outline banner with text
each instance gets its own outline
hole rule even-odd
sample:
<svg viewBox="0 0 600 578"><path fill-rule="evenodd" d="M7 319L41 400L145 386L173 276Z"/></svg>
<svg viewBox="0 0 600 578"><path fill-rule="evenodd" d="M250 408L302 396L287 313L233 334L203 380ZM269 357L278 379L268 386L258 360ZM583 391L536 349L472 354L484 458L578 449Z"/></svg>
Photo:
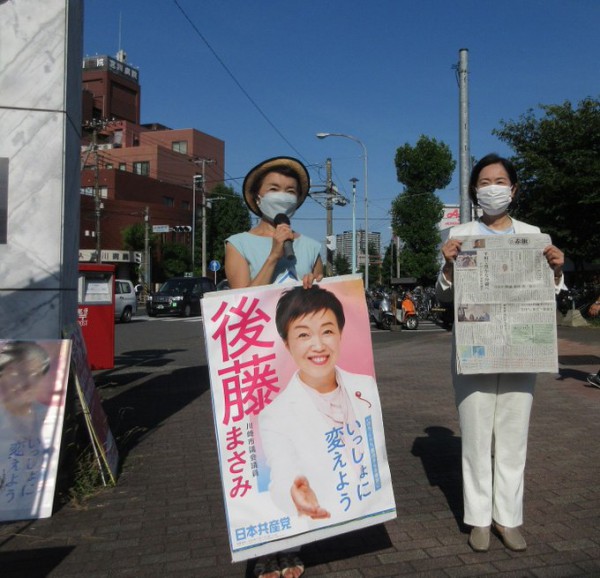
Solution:
<svg viewBox="0 0 600 578"><path fill-rule="evenodd" d="M380 402L375 377L368 315L362 279L357 274L327 279L307 290L299 286L274 285L209 293L203 298L203 319L220 465L232 558L235 562L394 519L396 510L385 444Z"/></svg>
<svg viewBox="0 0 600 578"><path fill-rule="evenodd" d="M71 340L8 341L0 339L0 521L32 519L51 517L61 441L71 348Z"/></svg>

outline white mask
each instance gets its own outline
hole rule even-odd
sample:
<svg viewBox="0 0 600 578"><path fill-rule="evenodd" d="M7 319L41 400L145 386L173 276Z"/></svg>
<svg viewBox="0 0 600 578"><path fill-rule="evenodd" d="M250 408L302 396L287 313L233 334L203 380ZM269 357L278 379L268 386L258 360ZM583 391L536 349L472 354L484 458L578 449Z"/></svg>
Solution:
<svg viewBox="0 0 600 578"><path fill-rule="evenodd" d="M477 200L479 205L483 210L485 214L492 216L496 216L505 212L511 202L512 198L511 193L512 187L501 185L490 185L477 189Z"/></svg>
<svg viewBox="0 0 600 578"><path fill-rule="evenodd" d="M276 215L282 213L288 217L292 217L297 207L298 199L295 194L286 192L275 191L266 193L265 195L257 199L257 205L264 216L273 221Z"/></svg>

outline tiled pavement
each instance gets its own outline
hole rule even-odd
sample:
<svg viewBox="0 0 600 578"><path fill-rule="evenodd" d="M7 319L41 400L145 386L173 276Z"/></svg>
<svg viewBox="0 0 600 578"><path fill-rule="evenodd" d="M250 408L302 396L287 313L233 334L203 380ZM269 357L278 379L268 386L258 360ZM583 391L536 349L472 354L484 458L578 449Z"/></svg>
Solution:
<svg viewBox="0 0 600 578"><path fill-rule="evenodd" d="M529 546L525 553L509 553L495 537L488 553L477 554L468 549L466 529L461 524L460 440L448 369L451 337L449 333L401 332L380 342L374 335L376 368L383 408L388 450L398 509L398 519L380 526L312 544L303 549L307 578L325 576L332 578L508 576L533 577L600 576L600 389L586 386L585 375L600 368L600 329L559 327L560 375L540 375L534 403L526 474L524 534ZM251 566L245 563L231 564L226 534L206 368L179 368L167 389L160 379L139 384L125 366L112 375L129 382L129 388L114 399L107 388L105 406L112 419L136 423L118 486L100 492L81 507L63 506L49 519L0 525L0 577L169 577L250 576ZM200 396L197 390L198 379L204 384Z"/></svg>

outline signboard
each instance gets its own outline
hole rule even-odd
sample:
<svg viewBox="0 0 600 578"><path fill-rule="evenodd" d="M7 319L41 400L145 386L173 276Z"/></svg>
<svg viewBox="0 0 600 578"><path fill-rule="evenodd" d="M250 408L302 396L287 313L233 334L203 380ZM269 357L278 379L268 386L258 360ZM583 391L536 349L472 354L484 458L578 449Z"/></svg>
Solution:
<svg viewBox="0 0 600 578"><path fill-rule="evenodd" d="M51 516L53 503L61 441L71 348L71 340L8 341L0 339L0 521L43 518Z"/></svg>
<svg viewBox="0 0 600 578"><path fill-rule="evenodd" d="M460 224L460 209L458 205L445 205L443 209L443 215L441 220L438 224L439 229L443 230Z"/></svg>
<svg viewBox="0 0 600 578"><path fill-rule="evenodd" d="M169 225L153 225L152 228L152 232L155 233L167 233L171 230Z"/></svg>
<svg viewBox="0 0 600 578"><path fill-rule="evenodd" d="M229 539L234 562L296 546L390 520L397 517L386 450L380 404L375 377L368 316L362 279L358 274L327 279L307 290L300 285L273 285L207 293L202 300L202 312ZM312 347L319 352L318 358L306 352Z"/></svg>

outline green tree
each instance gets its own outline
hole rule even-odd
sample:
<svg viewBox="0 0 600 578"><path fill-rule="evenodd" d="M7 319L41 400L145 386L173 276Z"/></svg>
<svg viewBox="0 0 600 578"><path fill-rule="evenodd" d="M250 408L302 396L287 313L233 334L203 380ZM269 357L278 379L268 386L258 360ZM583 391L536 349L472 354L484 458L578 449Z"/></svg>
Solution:
<svg viewBox="0 0 600 578"><path fill-rule="evenodd" d="M444 143L422 135L414 147L407 143L397 149L395 160L398 181L404 185L404 191L394 199L391 210L393 233L402 239L404 246L402 253L402 264L403 274L417 278L421 284L433 284L438 268L438 247L440 240L438 224L443 212L443 204L437 197L434 192L449 185L456 163L453 158L449 147Z"/></svg>
<svg viewBox="0 0 600 578"><path fill-rule="evenodd" d="M501 128L492 132L507 144L516 152L512 159L518 171L521 185L513 214L540 227L543 231L551 235L554 243L562 249L574 262L577 270L582 270L584 262L597 260L600 254L600 230L598 226L600 210L600 101L589 98L583 100L575 107L567 100L561 105L539 105L543 115L539 118L531 108L517 121L501 121Z"/></svg>
<svg viewBox="0 0 600 578"><path fill-rule="evenodd" d="M123 245L125 249L132 251L144 251L145 247L145 223L136 223L136 224L126 227L122 231ZM154 237L152 233L149 233L149 246L152 247L154 243Z"/></svg>
<svg viewBox="0 0 600 578"><path fill-rule="evenodd" d="M207 222L207 249L206 253L208 262L215 260L219 261L222 267L219 273L223 275L223 270L225 250L225 239L232 234L249 230L251 223L249 212L242 197L230 187L220 184L212 189L209 198L209 205L206 210ZM199 224L196 228L196 269L199 273L201 265L200 257L202 248L201 230L202 224L200 219Z"/></svg>
<svg viewBox="0 0 600 578"><path fill-rule="evenodd" d="M349 261L345 256L338 252L336 252L333 263L334 270L336 275L343 275L351 273L352 271L351 265Z"/></svg>
<svg viewBox="0 0 600 578"><path fill-rule="evenodd" d="M191 252L188 246L178 243L165 243L162 248L160 261L154 264L154 271L153 278L157 281L163 281L174 276L181 276L185 273L191 270Z"/></svg>

